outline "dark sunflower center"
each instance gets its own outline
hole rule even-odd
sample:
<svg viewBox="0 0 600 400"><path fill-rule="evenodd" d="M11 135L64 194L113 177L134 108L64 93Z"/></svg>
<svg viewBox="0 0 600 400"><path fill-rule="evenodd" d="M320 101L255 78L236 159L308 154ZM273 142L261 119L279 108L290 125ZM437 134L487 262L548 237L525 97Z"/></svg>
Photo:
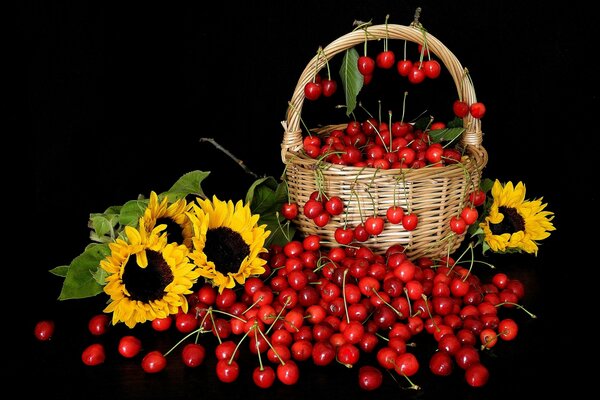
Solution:
<svg viewBox="0 0 600 400"><path fill-rule="evenodd" d="M504 219L498 224L490 224L490 229L494 235L500 235L505 233L509 233L511 234L515 232L522 231L525 229L525 222L523 218L517 211L515 208L503 206L500 206L498 211L504 215Z"/></svg>
<svg viewBox="0 0 600 400"><path fill-rule="evenodd" d="M167 234L167 239L169 243L174 242L179 244L183 244L183 237L182 230L181 226L169 218L158 218L156 221L156 226L163 224L168 225L164 232L168 233Z"/></svg>
<svg viewBox="0 0 600 400"><path fill-rule="evenodd" d="M208 261L212 261L219 272L226 274L229 272L237 272L244 258L250 254L250 249L239 233L227 227L220 227L207 230L204 252L206 254Z"/></svg>
<svg viewBox="0 0 600 400"><path fill-rule="evenodd" d="M146 268L142 268L137 264L135 256L131 256L125 267L123 275L123 282L130 294L130 300L138 300L147 303L151 301L160 299L164 297L164 290L167 285L172 282L174 278L171 270L160 253L150 250L146 250L148 264Z"/></svg>

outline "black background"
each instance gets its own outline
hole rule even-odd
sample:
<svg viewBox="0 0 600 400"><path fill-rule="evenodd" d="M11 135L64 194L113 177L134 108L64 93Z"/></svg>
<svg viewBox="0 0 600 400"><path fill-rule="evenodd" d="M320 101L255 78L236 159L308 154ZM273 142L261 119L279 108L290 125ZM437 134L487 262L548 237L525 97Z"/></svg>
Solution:
<svg viewBox="0 0 600 400"><path fill-rule="evenodd" d="M37 388L67 398L79 398L77 390L86 390L88 396L147 397L197 397L193 392L236 397L284 396L288 398L358 394L352 371L308 371L300 386L264 392L240 384L221 385L207 366L203 376L179 369L159 377L144 377L135 366L112 361L96 370L82 368L77 357L86 338L83 326L97 305L96 299L58 303L60 281L46 270L69 262L88 244L87 216L151 191L164 191L184 173L196 169L212 172L203 185L205 192L226 199L242 199L253 178L210 144L198 142L201 137L212 137L259 175L279 176L283 170L280 151L286 107L302 71L317 49L351 30L354 19L382 24L389 13L391 23L410 24L416 7L423 7L421 22L433 36L441 40L471 72L478 97L489 109L482 123L489 162L483 175L527 184L527 198L542 197L556 216L557 231L542 245L538 257L524 255L504 258L507 270L524 280L531 290L529 301L545 318L523 322L526 333L519 342L500 348L491 361L492 379L485 392L468 389L459 376L444 380L423 378L430 388L416 397L431 398L442 393L459 398L520 397L568 370L566 340L556 322L573 291L565 291L565 299L555 293L556 282L570 276L565 268L576 269L584 260L579 250L589 241L583 233L585 213L596 208L598 198L590 191L597 148L588 144L594 133L594 113L598 111L597 74L588 56L596 28L591 21L592 11L571 2L550 6L548 2L483 1L310 1L216 2L208 10L203 3L125 2L109 5L100 2L22 3L17 30L24 41L26 67L25 111L25 161L35 171L20 181L30 194L32 177L35 185L34 213L26 212L27 265L18 271L17 291L27 287L27 300L37 304L20 325L29 336L34 322L43 317L56 318L75 331L58 331L55 343L27 343L27 355L17 361L17 373L33 374L41 381ZM420 88L410 87L409 117L429 108L445 115L456 95L447 75ZM344 113L333 109L334 101L324 101L322 105L306 104L305 117L309 123L335 123L344 121ZM410 396L388 380L385 395ZM391 89L383 100L397 102L404 89ZM380 43L372 43L369 51L374 54Z"/></svg>

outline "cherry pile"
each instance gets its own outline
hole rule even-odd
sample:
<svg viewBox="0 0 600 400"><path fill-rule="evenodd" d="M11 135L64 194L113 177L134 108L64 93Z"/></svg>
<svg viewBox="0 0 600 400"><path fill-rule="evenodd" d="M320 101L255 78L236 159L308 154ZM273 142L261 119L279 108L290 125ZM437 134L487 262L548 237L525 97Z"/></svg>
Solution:
<svg viewBox="0 0 600 400"><path fill-rule="evenodd" d="M283 246L273 245L265 255L267 271L261 276L248 278L243 286L234 289L225 289L220 293L208 283L201 284L188 297L189 311L151 321L151 327L158 332L176 329L185 336L166 353L153 348L141 355L142 344L133 330L119 340L118 351L125 358L140 357L140 366L147 373L159 373L178 358L190 369L202 365L208 354L202 340L215 341L216 375L221 382L235 382L242 373L252 374L253 381L259 388L269 388L278 381L285 385L294 385L301 380L301 366L309 362L317 366L336 365L359 368L357 385L364 390L375 390L382 385L387 373L406 382L406 388L419 389L411 379L418 371L427 370L436 377L460 372L469 386L477 387L486 386L490 373L481 355L501 341L513 341L518 334L518 324L512 317L502 315L506 308L520 309L535 317L519 304L525 293L524 284L501 273L496 273L485 283L470 270L471 262L450 257L408 259L401 245L393 245L383 254L374 254L367 246L323 248L317 235L299 240L291 240ZM82 351L82 363L92 366L103 363L106 357L104 345L97 342ZM431 335L437 346L429 358L413 349L416 339L425 334ZM110 324L108 316L100 314L91 318L88 326L91 333L100 337ZM55 327L51 321L40 321L34 331L39 340L49 340ZM256 365L252 371L243 371L238 362L240 354L256 356ZM170 354L177 346L182 346L180 355Z"/></svg>
<svg viewBox="0 0 600 400"><path fill-rule="evenodd" d="M413 124L402 121L396 121L390 124L378 121L374 118L369 118L362 121L351 121L342 129L335 129L324 135L307 134L303 139L303 151L312 158L339 165L359 167L369 167L381 169L416 169L428 166L439 167L460 162L462 154L455 148L444 146L439 142L434 141L429 134L430 130L415 129ZM429 127L433 129L443 129L447 126L442 122L436 122Z"/></svg>

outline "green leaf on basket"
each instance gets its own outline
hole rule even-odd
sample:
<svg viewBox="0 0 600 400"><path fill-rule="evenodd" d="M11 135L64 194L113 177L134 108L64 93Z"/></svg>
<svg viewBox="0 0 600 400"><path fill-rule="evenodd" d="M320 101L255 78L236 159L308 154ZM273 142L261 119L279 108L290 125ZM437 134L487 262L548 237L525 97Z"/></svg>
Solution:
<svg viewBox="0 0 600 400"><path fill-rule="evenodd" d="M429 131L429 136L432 142L444 142L446 141L451 142L457 139L465 130L464 128L445 128L443 129L437 129Z"/></svg>
<svg viewBox="0 0 600 400"><path fill-rule="evenodd" d="M98 281L99 277L100 261L110 254L109 246L106 244L91 244L78 256L70 264L59 296L59 300L75 299L95 296L103 291L103 287Z"/></svg>
<svg viewBox="0 0 600 400"><path fill-rule="evenodd" d="M161 197L168 196L170 202L174 202L191 194L204 198L206 197L201 186L202 181L210 174L210 171L202 171L196 170L187 173L177 180L168 191L161 193Z"/></svg>
<svg viewBox="0 0 600 400"><path fill-rule="evenodd" d="M461 118L455 117L453 120L448 122L447 125L448 128L462 128L463 126L463 121Z"/></svg>
<svg viewBox="0 0 600 400"><path fill-rule="evenodd" d="M430 125L432 120L430 116L424 116L419 118L415 121L413 126L415 130L424 130Z"/></svg>
<svg viewBox="0 0 600 400"><path fill-rule="evenodd" d="M344 92L346 101L346 115L349 117L356 107L356 99L358 94L362 88L364 83L364 78L358 69L358 61L359 55L357 49L351 48L346 50L342 61L342 64L339 71Z"/></svg>

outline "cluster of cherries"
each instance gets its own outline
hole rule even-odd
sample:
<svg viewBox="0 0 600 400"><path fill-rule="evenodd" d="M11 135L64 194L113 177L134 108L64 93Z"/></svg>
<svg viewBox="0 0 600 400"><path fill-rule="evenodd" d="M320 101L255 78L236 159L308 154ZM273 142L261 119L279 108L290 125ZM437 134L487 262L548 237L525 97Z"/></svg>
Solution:
<svg viewBox="0 0 600 400"><path fill-rule="evenodd" d="M282 246L274 245L263 256L267 261L265 274L248 278L243 286L219 292L208 283L201 284L188 297L189 311L153 320L150 325L157 331L176 329L186 336L167 352L154 349L146 351L133 330L119 341L118 353L127 358L138 358L142 369L148 373L156 373L168 368L170 353L180 344L179 361L192 368L202 365L208 354L206 346L198 338L218 341L213 352L216 359L215 373L219 380L227 383L236 381L242 371L238 359L246 352L257 357L257 364L251 372L254 383L261 388L269 388L278 381L285 385L295 385L301 378L300 366L307 362L322 366L338 364L345 367L358 366L358 386L364 390L375 390L383 384L385 371L407 381L406 388L419 389L411 379L418 371L428 370L435 376L448 376L460 370L468 386L478 387L486 385L490 373L481 355L501 341L511 341L517 336L518 324L514 318L502 315L505 309L518 308L535 317L519 304L524 295L524 284L501 273L494 274L489 281L482 281L467 266L473 263L451 257L408 259L401 245L391 245L384 254L376 254L364 246L323 248L318 235L310 235L301 240L291 240ZM100 341L82 350L82 362L90 366L103 364L107 350ZM436 349L427 360L412 350L417 338L424 333L430 334L436 342ZM105 333L110 319L103 313L90 318L89 329L96 337ZM47 320L36 324L35 335L40 340L51 339L54 323Z"/></svg>

